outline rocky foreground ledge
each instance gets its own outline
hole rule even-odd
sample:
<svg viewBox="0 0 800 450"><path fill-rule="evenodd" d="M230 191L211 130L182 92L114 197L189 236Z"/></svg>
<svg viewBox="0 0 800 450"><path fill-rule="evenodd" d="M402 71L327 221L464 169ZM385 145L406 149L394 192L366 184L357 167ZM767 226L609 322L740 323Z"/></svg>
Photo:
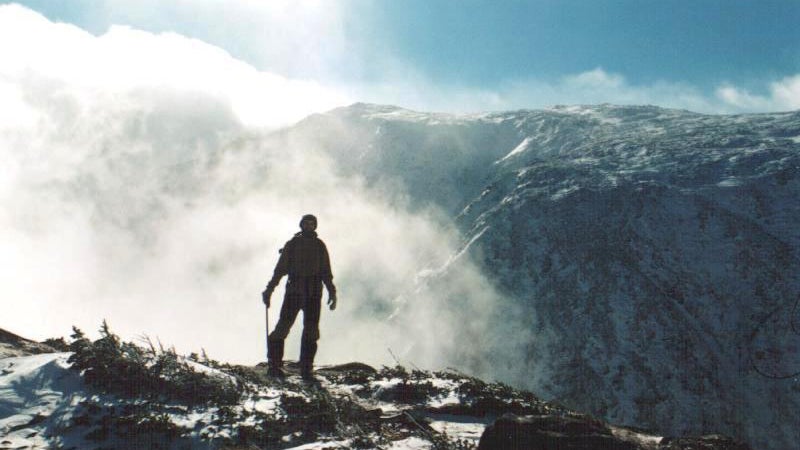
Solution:
<svg viewBox="0 0 800 450"><path fill-rule="evenodd" d="M184 358L169 351L123 343L105 327L101 339L91 342L76 330L71 343L62 346L55 340L49 348L27 342L4 343L15 351L0 354L0 449L70 448L81 449L119 448L286 449L360 448L365 449L678 449L748 449L743 445L721 436L670 438L630 428L614 426L499 383L488 383L453 370L432 372L398 367L376 369L360 362L318 368L316 383L302 382L295 364L288 363L288 376L282 380L268 377L265 368L223 364L193 355Z"/></svg>

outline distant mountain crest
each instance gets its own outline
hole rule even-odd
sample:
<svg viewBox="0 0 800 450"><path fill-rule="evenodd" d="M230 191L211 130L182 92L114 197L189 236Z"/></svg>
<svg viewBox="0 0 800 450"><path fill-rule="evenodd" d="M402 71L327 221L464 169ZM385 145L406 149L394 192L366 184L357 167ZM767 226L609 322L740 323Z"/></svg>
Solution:
<svg viewBox="0 0 800 450"><path fill-rule="evenodd" d="M42 353L50 353L56 350L50 346L26 339L0 328L0 358L16 356L24 356Z"/></svg>

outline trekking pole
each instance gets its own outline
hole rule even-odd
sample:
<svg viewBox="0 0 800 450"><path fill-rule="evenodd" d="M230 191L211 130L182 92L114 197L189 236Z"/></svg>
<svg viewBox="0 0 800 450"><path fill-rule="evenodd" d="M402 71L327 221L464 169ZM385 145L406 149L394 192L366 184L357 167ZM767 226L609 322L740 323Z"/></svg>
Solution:
<svg viewBox="0 0 800 450"><path fill-rule="evenodd" d="M265 321L266 339L265 344L266 342L266 353L267 357L266 361L268 361L269 353L269 305L265 303Z"/></svg>

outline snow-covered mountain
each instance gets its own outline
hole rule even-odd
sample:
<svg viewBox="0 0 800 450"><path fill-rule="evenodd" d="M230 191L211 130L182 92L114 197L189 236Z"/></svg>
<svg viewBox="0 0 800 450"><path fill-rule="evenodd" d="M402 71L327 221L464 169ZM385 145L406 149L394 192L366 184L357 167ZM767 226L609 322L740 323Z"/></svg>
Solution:
<svg viewBox="0 0 800 450"><path fill-rule="evenodd" d="M582 106L461 116L421 113L385 106L358 104L308 118L271 138L321 149L333 156L344 173L363 175L372 184L402 185L415 207L437 206L451 216L463 234L464 252L478 262L504 296L483 319L503 337L476 336L470 347L478 346L487 358L480 364L465 359L465 368L493 375L618 423L651 427L670 434L721 432L746 440L756 448L791 448L800 438L800 383L795 373L800 370L800 312L797 307L800 271L800 112L752 115L714 116L648 106Z"/></svg>
<svg viewBox="0 0 800 450"><path fill-rule="evenodd" d="M265 135L247 134L233 126L209 131L211 138L196 143L195 121L134 114L130 127L99 135L105 116L87 117L85 136L103 138L62 147L86 152L62 171L32 171L38 178L14 206L21 224L33 217L51 239L20 233L19 258L36 250L24 270L42 270L24 279L48 279L51 255L62 255L64 266L78 266L79 284L71 271L42 294L65 311L113 297L117 316L136 315L157 330L174 326L174 311L186 311L186 298L210 305L196 323L213 323L222 308L230 309L232 324L251 324L256 306L231 308L231 298L258 300L251 283L264 277L264 255L272 255L296 220L281 213L313 206L327 219L324 238L334 248L344 306L324 319L326 355L359 354L362 360L393 347L403 360L432 368L452 366L472 375L498 379L614 423L646 427L664 435L725 433L761 449L793 448L800 438L797 372L800 368L800 314L798 310L800 239L796 226L800 217L800 113L712 116L652 107L585 106L458 116L414 112L394 107L358 104L310 117L289 128ZM207 335L205 328L194 326L170 337L178 346L202 345L192 333ZM227 348L261 340L219 331L214 340L229 339ZM461 247L450 242L442 223L452 224L460 233ZM159 315L140 306L158 298ZM170 127L139 127L134 124L165 122ZM0 344L0 357L19 351ZM64 369L48 359L49 374ZM64 241L65 229L82 237ZM368 333L386 338L373 346ZM23 282L16 291L30 292ZM75 135L67 125L62 135Z"/></svg>
<svg viewBox="0 0 800 450"><path fill-rule="evenodd" d="M532 394L451 371L428 372L397 367L377 370L359 362L319 368L316 383L302 382L297 375L297 364L289 364L287 379L267 377L265 368L229 365L191 355L187 359L170 351L143 348L122 341L104 325L99 339L91 342L76 330L66 352L33 353L24 344L11 344L18 356L0 357L0 449L74 448L223 449L265 448L294 449L350 448L377 449L434 449L438 450L560 448L581 449L612 448L624 450L686 450L696 448L712 450L748 450L746 446L724 437L667 438L635 429L616 426L539 399Z"/></svg>

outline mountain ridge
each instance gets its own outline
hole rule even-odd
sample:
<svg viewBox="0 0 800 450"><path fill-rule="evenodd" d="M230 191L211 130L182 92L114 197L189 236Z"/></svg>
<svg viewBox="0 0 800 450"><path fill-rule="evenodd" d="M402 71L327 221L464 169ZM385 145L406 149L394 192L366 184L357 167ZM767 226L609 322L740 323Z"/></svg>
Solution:
<svg viewBox="0 0 800 450"><path fill-rule="evenodd" d="M759 448L785 448L800 437L779 424L797 423L800 398L792 381L779 382L762 374L790 375L800 368L799 335L792 332L800 283L800 237L795 225L800 219L800 111L761 114L711 115L647 106L566 106L543 110L457 115L429 114L357 105L310 118L284 133L332 156L343 172L365 177L368 183L379 184L388 177L406 188L413 205L435 205L451 216L462 234L462 251L478 263L504 298L485 320L506 342L484 348L491 370L506 367L499 377L621 423L647 423L666 432L694 432L717 426ZM522 327L527 331L517 335L501 332Z"/></svg>

